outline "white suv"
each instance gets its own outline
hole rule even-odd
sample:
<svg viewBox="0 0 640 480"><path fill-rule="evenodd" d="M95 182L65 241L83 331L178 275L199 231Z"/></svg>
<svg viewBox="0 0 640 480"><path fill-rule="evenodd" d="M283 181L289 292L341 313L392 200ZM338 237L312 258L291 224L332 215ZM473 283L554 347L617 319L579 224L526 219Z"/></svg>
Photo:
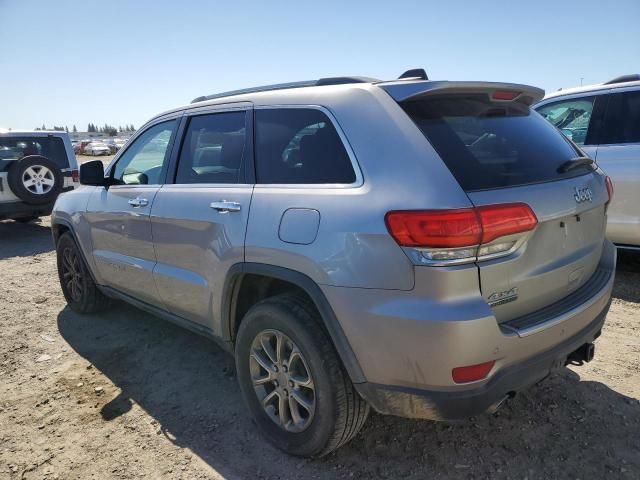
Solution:
<svg viewBox="0 0 640 480"><path fill-rule="evenodd" d="M634 74L616 78L603 84L558 91L549 95L534 107L540 114L557 127L575 143L601 167L612 179L615 191L615 196L608 211L607 235L617 246L625 248L640 249L640 75Z"/></svg>
<svg viewBox="0 0 640 480"><path fill-rule="evenodd" d="M64 132L37 131L33 132L17 131L0 132L0 220L11 218L24 223L50 213L59 194L73 189L78 183L77 163L68 134Z"/></svg>

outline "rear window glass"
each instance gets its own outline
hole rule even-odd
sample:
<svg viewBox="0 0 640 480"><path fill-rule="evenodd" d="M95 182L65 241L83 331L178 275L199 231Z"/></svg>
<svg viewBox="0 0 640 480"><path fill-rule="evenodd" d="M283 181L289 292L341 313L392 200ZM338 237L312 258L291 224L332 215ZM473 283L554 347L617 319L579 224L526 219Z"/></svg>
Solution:
<svg viewBox="0 0 640 480"><path fill-rule="evenodd" d="M354 182L356 178L350 159L338 134L328 117L322 112L316 109L294 108L260 109L255 111L256 127L256 166L257 182L267 184L349 184Z"/></svg>
<svg viewBox="0 0 640 480"><path fill-rule="evenodd" d="M0 171L6 171L12 162L20 159L26 156L37 155L43 156L51 160L61 168L68 168L69 166L63 141L60 137L6 137L0 136Z"/></svg>
<svg viewBox="0 0 640 480"><path fill-rule="evenodd" d="M461 186L468 191L509 187L549 181L582 175L591 170L586 168L576 168L560 174L558 169L564 163L577 157L581 154L561 135L559 131L525 105L514 102L492 102L486 94L465 95L443 95L427 99L405 102L402 106L428 139Z"/></svg>

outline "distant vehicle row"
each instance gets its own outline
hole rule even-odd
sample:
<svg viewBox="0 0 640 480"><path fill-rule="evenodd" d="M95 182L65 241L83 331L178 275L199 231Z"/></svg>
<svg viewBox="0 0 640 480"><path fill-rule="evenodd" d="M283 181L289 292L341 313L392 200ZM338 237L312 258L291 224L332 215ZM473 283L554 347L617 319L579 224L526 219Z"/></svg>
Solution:
<svg viewBox="0 0 640 480"><path fill-rule="evenodd" d="M73 149L76 154L93 155L91 156L104 155L110 155L114 154L122 148L126 142L126 139L118 138L109 138L111 139L91 140L76 140L72 141Z"/></svg>

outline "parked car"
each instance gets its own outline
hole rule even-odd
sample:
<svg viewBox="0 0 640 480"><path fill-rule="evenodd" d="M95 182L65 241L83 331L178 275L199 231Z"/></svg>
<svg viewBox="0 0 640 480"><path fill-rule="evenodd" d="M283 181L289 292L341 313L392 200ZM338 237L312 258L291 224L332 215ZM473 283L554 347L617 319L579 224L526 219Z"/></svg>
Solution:
<svg viewBox="0 0 640 480"><path fill-rule="evenodd" d="M599 85L588 86L559 91L549 95L534 107L540 114L557 127L602 167L611 178L616 192L608 213L607 236L621 248L640 249L640 74L619 77Z"/></svg>
<svg viewBox="0 0 640 480"><path fill-rule="evenodd" d="M0 220L11 219L22 222L27 222L50 213L56 199L61 192L72 190L78 181L77 162L68 136L65 132L17 131L0 132Z"/></svg>
<svg viewBox="0 0 640 480"><path fill-rule="evenodd" d="M111 149L105 144L101 142L92 142L87 144L84 148L84 154L93 156L104 155L111 155Z"/></svg>
<svg viewBox="0 0 640 480"><path fill-rule="evenodd" d="M606 214L611 195L607 179L571 142L529 108L544 92L534 87L504 83L429 81L420 69L388 82L358 77L344 77L244 90L198 98L190 105L160 114L139 130L105 169L99 160L81 165L81 189L58 199L52 220L62 290L70 307L79 313L100 312L116 297L214 339L235 356L239 385L248 408L264 436L288 454L319 457L348 442L363 426L371 407L379 413L438 420L459 419L498 409L505 400L565 365L590 362L609 307L615 267L615 248L605 237Z"/></svg>

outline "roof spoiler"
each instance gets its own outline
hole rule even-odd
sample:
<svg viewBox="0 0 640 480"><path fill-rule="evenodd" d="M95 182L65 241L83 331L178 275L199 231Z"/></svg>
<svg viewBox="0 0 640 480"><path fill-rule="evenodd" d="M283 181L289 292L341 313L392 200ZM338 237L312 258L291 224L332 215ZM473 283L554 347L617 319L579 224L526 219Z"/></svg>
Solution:
<svg viewBox="0 0 640 480"><path fill-rule="evenodd" d="M515 101L529 105L537 102L543 98L545 93L542 89L526 85L519 84L492 82L424 81L408 82L404 80L379 84L378 85L382 88L398 102L402 102L424 98L436 94L440 95L449 93L456 94L472 93L513 92L514 96L495 99L502 100Z"/></svg>
<svg viewBox="0 0 640 480"><path fill-rule="evenodd" d="M625 75L619 76L615 78L604 83L604 85L616 84L621 83L626 83L636 81L640 81L640 74L629 74Z"/></svg>

